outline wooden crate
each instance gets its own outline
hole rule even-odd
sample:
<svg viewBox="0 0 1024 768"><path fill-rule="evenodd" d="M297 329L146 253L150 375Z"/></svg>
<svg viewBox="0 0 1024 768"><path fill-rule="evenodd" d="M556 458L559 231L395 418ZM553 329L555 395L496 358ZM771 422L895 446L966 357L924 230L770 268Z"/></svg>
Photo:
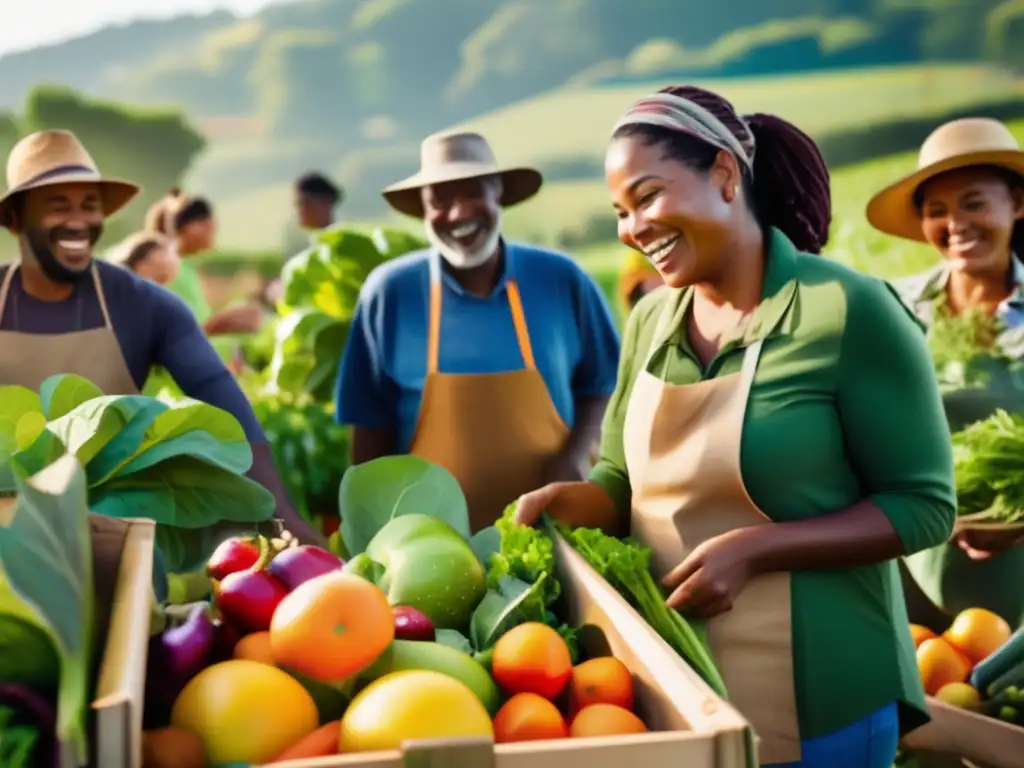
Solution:
<svg viewBox="0 0 1024 768"><path fill-rule="evenodd" d="M928 698L928 704L932 719L928 724L906 735L903 740L903 746L915 750L920 750L931 755L939 755L966 760L981 768L1020 768L1024 763L1024 728L946 704L933 698ZM926 755L925 764L930 765Z"/></svg>
<svg viewBox="0 0 1024 768"><path fill-rule="evenodd" d="M641 618L638 614L562 540L556 537L559 577L566 593L569 623L583 628L579 639L587 656L613 654L633 672L636 690L636 711L653 731L648 734L610 738L568 739L543 742L494 745L490 740L466 739L406 743L402 751L366 753L275 763L274 768L521 768L564 768L567 764L599 768L619 768L630 765L672 765L693 768L746 768L757 763L748 746L754 741L748 724L737 711L717 696Z"/></svg>
<svg viewBox="0 0 1024 768"><path fill-rule="evenodd" d="M92 709L93 727L90 736L93 755L91 765L95 768L140 768L142 761L141 741L144 691L151 613L155 523L147 519L119 520L104 518L93 520L93 542L100 535L122 538L123 544L112 591L113 596Z"/></svg>

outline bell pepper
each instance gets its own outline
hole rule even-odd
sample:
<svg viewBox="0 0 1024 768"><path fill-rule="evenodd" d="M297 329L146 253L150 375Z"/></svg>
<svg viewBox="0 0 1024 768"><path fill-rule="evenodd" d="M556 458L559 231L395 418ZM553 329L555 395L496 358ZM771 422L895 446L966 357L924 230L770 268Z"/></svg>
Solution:
<svg viewBox="0 0 1024 768"><path fill-rule="evenodd" d="M414 607L426 615L437 628L466 630L474 609L486 592L485 570L469 544L455 529L439 519L425 515L409 514L391 519L371 540L365 552L352 558L346 566L346 570L374 582L386 593L391 604Z"/></svg>

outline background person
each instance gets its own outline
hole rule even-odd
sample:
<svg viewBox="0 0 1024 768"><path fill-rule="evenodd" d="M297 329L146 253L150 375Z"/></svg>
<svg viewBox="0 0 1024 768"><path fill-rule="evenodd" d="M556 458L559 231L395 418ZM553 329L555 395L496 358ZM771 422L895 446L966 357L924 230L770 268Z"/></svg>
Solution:
<svg viewBox="0 0 1024 768"><path fill-rule="evenodd" d="M975 340L993 347L1012 359L1022 359L1018 337L1024 324L1024 265L1019 258L1024 254L1024 153L1005 124L993 119L974 118L952 121L936 129L921 146L918 170L878 193L867 206L868 221L882 232L906 239L927 242L943 257L936 268L895 283L907 303L928 326L949 318L980 317L980 329L992 329ZM1024 545L981 543L969 532L959 531L954 540L907 559L908 568L929 599L954 614L972 606L993 610L1014 626L1024 625ZM998 408L1024 413L1024 388L1016 374L994 371L984 381L967 391L953 392L945 397L947 418L953 431L988 416Z"/></svg>
<svg viewBox="0 0 1024 768"><path fill-rule="evenodd" d="M20 385L36 391L49 376L75 373L89 380L108 395L139 394L153 366L163 366L188 396L229 412L240 422L252 447L253 465L248 475L268 489L277 499L277 515L296 537L314 544L322 539L294 512L272 459L269 445L247 399L210 345L189 308L172 293L120 267L93 259L93 248L103 234L105 218L127 205L139 191L131 182L102 178L89 154L72 132L50 129L27 136L12 149L8 162L8 192L0 198L0 221L18 241L20 260L0 267L0 385Z"/></svg>
<svg viewBox="0 0 1024 768"><path fill-rule="evenodd" d="M657 270L642 252L631 251L626 254L619 274L618 293L623 310L627 315L643 297L664 284L662 279Z"/></svg>
<svg viewBox="0 0 1024 768"><path fill-rule="evenodd" d="M901 731L922 725L928 716L894 559L937 544L949 536L956 512L951 449L936 381L920 327L885 283L816 256L827 241L831 215L828 171L814 142L791 124L771 115L739 116L724 98L692 86L667 89L637 102L616 125L606 160L606 178L619 219L620 240L649 257L668 286L642 299L627 321L618 381L603 426L601 458L587 482L556 483L526 495L519 502L518 519L532 525L543 510L568 522L634 535L653 550L653 567L670 591L669 605L708 621L708 637L733 703L759 733L762 764L820 768L891 768Z"/></svg>
<svg viewBox="0 0 1024 768"><path fill-rule="evenodd" d="M180 270L181 264L172 241L161 234L143 231L129 236L113 250L107 258L109 262L124 267L140 277L165 287L175 280Z"/></svg>
<svg viewBox="0 0 1024 768"><path fill-rule="evenodd" d="M398 212L422 219L431 248L399 257L375 269L363 286L340 369L336 403L337 421L353 426L353 462L359 463L387 455L412 453L447 468L458 479L466 495L474 531L490 525L521 493L548 480L582 478L589 468L607 398L614 387L619 338L606 303L595 282L567 255L527 245L508 243L501 236L502 209L535 196L543 181L536 169L499 167L484 137L471 133L446 133L429 137L422 143L420 172L384 190L384 197Z"/></svg>

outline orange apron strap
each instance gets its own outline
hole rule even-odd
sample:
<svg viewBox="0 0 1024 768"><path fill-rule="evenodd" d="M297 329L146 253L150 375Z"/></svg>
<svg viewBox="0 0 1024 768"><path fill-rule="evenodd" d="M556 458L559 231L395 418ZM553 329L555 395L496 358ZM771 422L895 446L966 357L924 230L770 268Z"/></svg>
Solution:
<svg viewBox="0 0 1024 768"><path fill-rule="evenodd" d="M516 334L524 365L527 370L535 370L536 367L527 325L517 281L509 280L507 284L507 294Z"/></svg>
<svg viewBox="0 0 1024 768"><path fill-rule="evenodd" d="M0 284L0 321L2 319L5 308L10 286L12 282L14 272L19 266L18 262L12 262L4 277L2 284Z"/></svg>
<svg viewBox="0 0 1024 768"><path fill-rule="evenodd" d="M95 263L91 266L91 273L98 299L99 304L104 320L104 324L106 328L112 330L113 328L101 282L98 273L98 269Z"/></svg>
<svg viewBox="0 0 1024 768"><path fill-rule="evenodd" d="M432 279L429 288L428 348L427 355L427 374L437 373L438 367L440 326L441 322L441 309L442 287L440 281Z"/></svg>

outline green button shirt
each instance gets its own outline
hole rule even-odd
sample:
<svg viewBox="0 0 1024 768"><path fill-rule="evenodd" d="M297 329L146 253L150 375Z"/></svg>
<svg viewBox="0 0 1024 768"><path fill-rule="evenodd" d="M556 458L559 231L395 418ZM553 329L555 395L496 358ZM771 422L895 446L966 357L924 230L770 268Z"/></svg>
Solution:
<svg viewBox="0 0 1024 768"><path fill-rule="evenodd" d="M740 465L747 490L762 511L776 522L798 521L838 511L868 497L887 515L909 553L920 551L948 540L956 512L952 451L938 388L922 330L886 283L823 258L799 252L778 229L770 236L762 301L742 335L728 341L705 370L687 340L684 320L693 292L662 289L643 299L631 315L624 334L618 384L604 419L601 456L590 478L609 492L624 514L628 514L631 491L624 458L623 429L627 405L636 375L647 359L661 312L668 305L673 316L647 366L648 372L675 385L739 373L744 347L759 339L765 340L745 415ZM850 569L803 571L792 573L795 681L802 739L828 735L895 701L903 702L904 730L925 721L925 705L896 562Z"/></svg>
<svg viewBox="0 0 1024 768"><path fill-rule="evenodd" d="M946 543L907 558L907 567L929 599L954 614L971 607L985 608L999 614L1013 627L1024 626L1024 546L1018 546L984 561L972 561L955 543ZM1024 382L1020 372L995 372L983 388L958 389L945 396L947 418L952 429L957 430L974 421L985 418L998 408L1024 414ZM1001 353L1016 361L1024 357L1024 262L1014 256L1011 277L1013 284L1010 296L997 306L996 317L1002 328L994 344ZM926 325L931 325L937 311L945 305L950 269L945 262L928 272L893 282L905 302Z"/></svg>

